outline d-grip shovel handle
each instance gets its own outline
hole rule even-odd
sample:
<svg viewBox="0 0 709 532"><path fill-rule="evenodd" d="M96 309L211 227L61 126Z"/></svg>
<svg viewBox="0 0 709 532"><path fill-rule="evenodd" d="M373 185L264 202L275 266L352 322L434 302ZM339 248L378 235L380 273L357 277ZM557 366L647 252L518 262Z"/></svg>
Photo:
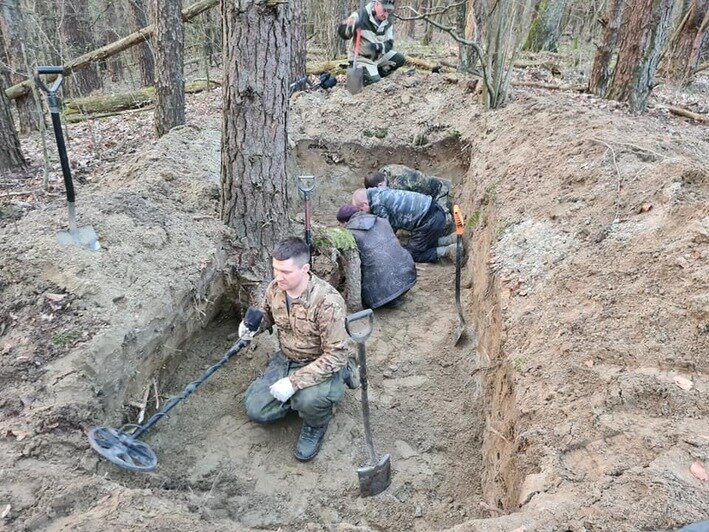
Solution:
<svg viewBox="0 0 709 532"><path fill-rule="evenodd" d="M64 66L37 66L37 73L41 75L42 74L64 74Z"/></svg>
<svg viewBox="0 0 709 532"><path fill-rule="evenodd" d="M299 190L305 194L306 193L310 192L314 189L315 185L315 175L302 175L297 177L297 185Z"/></svg>
<svg viewBox="0 0 709 532"><path fill-rule="evenodd" d="M366 309L347 316L345 322L345 327L348 334L352 339L361 344L365 342L367 338L371 335L373 328L373 322L374 318L372 309ZM366 329L356 332L351 330L350 324L366 317L368 318L368 323Z"/></svg>

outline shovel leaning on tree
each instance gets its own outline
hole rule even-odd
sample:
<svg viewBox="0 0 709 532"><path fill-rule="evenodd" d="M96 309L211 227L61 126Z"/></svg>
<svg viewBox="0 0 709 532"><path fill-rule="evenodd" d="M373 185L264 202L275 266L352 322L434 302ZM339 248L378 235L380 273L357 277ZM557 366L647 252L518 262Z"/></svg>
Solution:
<svg viewBox="0 0 709 532"><path fill-rule="evenodd" d="M390 455L386 454L380 457L375 451L370 424L370 414L368 398L368 387L365 346L365 342L372 332L373 326L373 312L370 308L347 316L345 323L347 333L358 345L361 392L361 397L365 438L371 462L371 464L357 468L361 495L364 497L377 495L387 489L391 482L391 464ZM365 317L369 319L365 329L357 331L352 330L351 324Z"/></svg>
<svg viewBox="0 0 709 532"><path fill-rule="evenodd" d="M358 68L357 62L360 51L361 33L361 29L357 28L356 33L353 62L351 67L347 69L346 75L347 79L346 84L347 90L354 95L360 93L364 85L364 73L362 68Z"/></svg>
<svg viewBox="0 0 709 532"><path fill-rule="evenodd" d="M92 226L77 227L75 204L75 193L60 120L57 93L63 81L64 68L60 66L38 66L37 71L38 85L48 93L48 102L62 170L66 191L69 216L69 231L61 231L57 233L57 240L60 245L78 245L93 251L97 251L101 248L95 231ZM49 74L58 76L50 88L46 86L38 76L43 74Z"/></svg>
<svg viewBox="0 0 709 532"><path fill-rule="evenodd" d="M315 187L315 177L312 175L303 175L297 177L297 185L300 192L302 192L304 200L304 214L305 240L309 250L309 261L312 267L312 253L313 249L311 225L311 194Z"/></svg>
<svg viewBox="0 0 709 532"><path fill-rule="evenodd" d="M454 345L457 345L464 333L466 328L461 302L461 272L463 257L463 242L464 226L462 214L457 204L453 206L453 214L456 236L456 260L455 283L455 299L458 315L458 325L455 332Z"/></svg>

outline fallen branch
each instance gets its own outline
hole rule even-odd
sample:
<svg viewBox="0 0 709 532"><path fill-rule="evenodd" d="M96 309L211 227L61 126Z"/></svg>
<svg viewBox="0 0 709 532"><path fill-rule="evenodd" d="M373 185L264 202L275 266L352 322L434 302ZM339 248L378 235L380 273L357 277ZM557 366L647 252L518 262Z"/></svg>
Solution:
<svg viewBox="0 0 709 532"><path fill-rule="evenodd" d="M11 192L0 194L0 198L9 197L21 196L34 194L36 192L34 191L29 190L25 190L23 191L19 191Z"/></svg>
<svg viewBox="0 0 709 532"><path fill-rule="evenodd" d="M676 115L692 119L693 120L704 123L709 123L709 116L704 114L696 113L690 111L680 107L672 106L666 106L669 112Z"/></svg>
<svg viewBox="0 0 709 532"><path fill-rule="evenodd" d="M573 85L559 85L547 83L537 82L512 81L512 85L516 87L523 87L538 88L554 90L560 90L578 92L585 92L588 86L579 84Z"/></svg>
<svg viewBox="0 0 709 532"><path fill-rule="evenodd" d="M123 38L89 52L69 61L63 65L65 76L73 72L81 69L96 61L103 60L151 38L155 30L154 25L151 24ZM186 22L218 4L220 0L201 0L182 10L182 20ZM32 80L27 80L6 89L6 94L9 99L15 99L31 91Z"/></svg>

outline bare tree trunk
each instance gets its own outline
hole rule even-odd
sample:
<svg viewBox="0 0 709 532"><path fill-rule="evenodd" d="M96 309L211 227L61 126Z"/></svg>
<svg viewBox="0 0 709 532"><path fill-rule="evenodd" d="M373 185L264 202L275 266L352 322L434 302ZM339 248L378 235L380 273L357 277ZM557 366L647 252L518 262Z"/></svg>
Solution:
<svg viewBox="0 0 709 532"><path fill-rule="evenodd" d="M109 0L106 6L106 18L107 20L105 36L105 44L109 44L119 39L120 35L115 29L121 27L115 3ZM124 76L124 67L123 58L120 54L107 59L107 65L109 73L113 82L118 82L123 80Z"/></svg>
<svg viewBox="0 0 709 532"><path fill-rule="evenodd" d="M30 74L26 72L24 57L22 51L22 44L27 42L28 34L26 30L26 22L22 12L20 0L3 0L0 4L0 25L2 29L5 50L10 70L10 83L15 84L27 80ZM19 118L20 132L24 134L39 129L39 118L36 113L37 104L30 92L15 101Z"/></svg>
<svg viewBox="0 0 709 532"><path fill-rule="evenodd" d="M319 0L311 2L315 6L308 10L308 24L312 29L314 40L323 50L328 60L334 59L346 53L346 42L339 37L336 32L336 26L350 14L350 2L347 0Z"/></svg>
<svg viewBox="0 0 709 532"><path fill-rule="evenodd" d="M59 19L59 31L63 47L63 55L70 57L78 56L94 48L93 37L89 20L89 13L88 0L57 0L57 9L60 14ZM99 89L102 85L97 65L93 64L80 71L73 73L70 79L70 85L76 96L81 95L85 96L94 90Z"/></svg>
<svg viewBox="0 0 709 532"><path fill-rule="evenodd" d="M641 112L645 111L649 94L653 86L661 52L666 42L672 5L672 0L638 0L628 4L624 12L618 43L618 57L614 71L613 79L608 92L609 99L629 102L631 112Z"/></svg>
<svg viewBox="0 0 709 532"><path fill-rule="evenodd" d="M563 17L566 12L567 0L543 0L540 4L535 18L530 29L524 49L536 52L543 50L557 52L557 41L562 29L561 24Z"/></svg>
<svg viewBox="0 0 709 532"><path fill-rule="evenodd" d="M137 46L137 53L141 76L142 86L152 86L155 82L155 61L151 47L150 40L149 40ZM143 0L129 0L129 4L133 17L135 30L139 30L149 25L149 18Z"/></svg>
<svg viewBox="0 0 709 532"><path fill-rule="evenodd" d="M0 173L20 170L25 168L26 162L22 153L16 129L12 119L10 108L10 100L6 97L5 92L7 80L7 73L0 63ZM5 54L4 45L2 35L0 35L0 60Z"/></svg>
<svg viewBox="0 0 709 532"><path fill-rule="evenodd" d="M156 82L156 96L155 123L158 136L164 135L174 127L185 124L184 40L184 30L181 13L182 7L182 0L156 0L155 20L156 64L157 75Z"/></svg>
<svg viewBox="0 0 709 532"><path fill-rule="evenodd" d="M291 48L291 80L294 81L303 77L306 73L306 44L307 40L306 29L307 14L306 13L306 5L304 0L289 0L289 6L291 10L292 39ZM329 29L334 32L334 23L330 22L329 26L333 26Z"/></svg>
<svg viewBox="0 0 709 532"><path fill-rule="evenodd" d="M618 33L626 0L609 0L609 4L607 13L601 21L604 27L601 42L596 52L589 84L590 91L601 97L606 97L612 74L611 68L613 58L616 52L616 46L618 39Z"/></svg>
<svg viewBox="0 0 709 532"><path fill-rule="evenodd" d="M406 26L406 31L407 37L411 39L415 39L416 29L416 20L412 18L412 20L407 21ZM409 0L411 5L417 12L421 12L421 6L422 0ZM410 13L405 13L406 17L410 15Z"/></svg>
<svg viewBox="0 0 709 532"><path fill-rule="evenodd" d="M687 84L699 62L702 42L706 38L709 27L709 0L692 0L683 16L680 24L668 47L667 54L663 61L663 74L670 79Z"/></svg>
<svg viewBox="0 0 709 532"><path fill-rule="evenodd" d="M473 0L469 0L462 3L457 7L456 16L457 34L468 40L468 30L470 19L474 20L474 12L469 17L469 10L473 8ZM472 47L459 42L458 44L459 50L459 58L458 71L466 73L470 72L474 66L475 60L475 53Z"/></svg>
<svg viewBox="0 0 709 532"><path fill-rule="evenodd" d="M234 229L236 238L244 250L235 258L237 275L253 278L254 272L268 276L269 266L269 252L277 241L289 233L287 178L287 120L289 89L291 70L291 11L287 5L278 4L270 5L252 0L221 0L224 34L223 126L222 133L221 194L220 208L222 221Z"/></svg>

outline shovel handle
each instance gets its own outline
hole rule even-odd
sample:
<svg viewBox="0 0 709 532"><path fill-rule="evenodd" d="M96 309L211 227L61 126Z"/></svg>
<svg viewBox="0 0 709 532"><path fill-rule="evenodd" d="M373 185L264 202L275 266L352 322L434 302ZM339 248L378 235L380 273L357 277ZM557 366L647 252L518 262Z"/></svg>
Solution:
<svg viewBox="0 0 709 532"><path fill-rule="evenodd" d="M455 226L455 231L458 236L462 236L464 233L464 226L463 217L460 209L458 205L454 205L453 210L453 215Z"/></svg>
<svg viewBox="0 0 709 532"><path fill-rule="evenodd" d="M64 66L37 66L37 72L39 75L46 74L64 74Z"/></svg>
<svg viewBox="0 0 709 532"><path fill-rule="evenodd" d="M373 329L373 324L374 318L372 309L366 309L347 316L345 320L345 327L349 336L359 344L363 344L371 334ZM350 324L363 318L368 317L368 324L364 330L356 332L351 330Z"/></svg>

